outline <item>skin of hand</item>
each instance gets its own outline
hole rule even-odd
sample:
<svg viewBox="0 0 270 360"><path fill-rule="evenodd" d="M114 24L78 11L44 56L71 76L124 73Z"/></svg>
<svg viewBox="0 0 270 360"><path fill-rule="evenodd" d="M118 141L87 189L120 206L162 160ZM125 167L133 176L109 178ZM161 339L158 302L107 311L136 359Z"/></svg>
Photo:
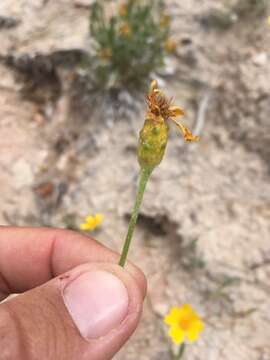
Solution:
<svg viewBox="0 0 270 360"><path fill-rule="evenodd" d="M75 360L79 359L104 360L111 359L131 336L138 324L141 315L143 302L146 292L146 281L142 272L130 262L124 269L117 265L119 255L106 248L91 238L68 230L41 228L0 227L0 302L0 333L0 360ZM18 296L6 299L11 293L19 293Z"/></svg>

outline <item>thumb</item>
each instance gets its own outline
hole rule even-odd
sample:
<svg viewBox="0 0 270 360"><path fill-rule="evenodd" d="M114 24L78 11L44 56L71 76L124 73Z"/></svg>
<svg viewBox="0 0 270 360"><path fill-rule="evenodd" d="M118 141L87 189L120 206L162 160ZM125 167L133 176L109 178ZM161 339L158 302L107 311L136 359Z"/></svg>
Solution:
<svg viewBox="0 0 270 360"><path fill-rule="evenodd" d="M42 360L62 360L84 359L99 360L112 359L114 355L124 344L136 328L141 314L143 298L142 292L134 278L122 268L117 265L106 263L85 264L75 268L43 285L7 301L0 305L0 333L1 359Z"/></svg>

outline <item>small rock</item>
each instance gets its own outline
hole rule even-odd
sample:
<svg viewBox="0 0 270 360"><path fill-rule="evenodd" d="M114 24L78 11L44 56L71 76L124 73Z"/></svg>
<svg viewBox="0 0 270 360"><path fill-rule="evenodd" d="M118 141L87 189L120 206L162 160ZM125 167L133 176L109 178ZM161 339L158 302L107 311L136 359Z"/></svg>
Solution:
<svg viewBox="0 0 270 360"><path fill-rule="evenodd" d="M21 22L17 19L13 18L4 16L0 16L0 29L10 29L15 27Z"/></svg>
<svg viewBox="0 0 270 360"><path fill-rule="evenodd" d="M74 6L78 8L88 8L92 5L94 1L92 0L74 0Z"/></svg>
<svg viewBox="0 0 270 360"><path fill-rule="evenodd" d="M121 91L120 92L118 96L118 100L122 103L123 103L128 106L132 106L134 99L129 93L128 91L123 90Z"/></svg>
<svg viewBox="0 0 270 360"><path fill-rule="evenodd" d="M40 197L45 198L49 196L53 193L54 189L54 184L51 182L44 182L34 188L35 193L39 195Z"/></svg>
<svg viewBox="0 0 270 360"><path fill-rule="evenodd" d="M161 71L162 75L165 76L171 76L175 74L176 72L177 67L177 63L171 58L165 58L164 63L164 67Z"/></svg>
<svg viewBox="0 0 270 360"><path fill-rule="evenodd" d="M38 113L35 113L33 117L33 121L38 125L41 126L45 124L46 120L45 116L40 112L36 112Z"/></svg>
<svg viewBox="0 0 270 360"><path fill-rule="evenodd" d="M153 309L156 314L161 317L164 317L168 311L168 304L166 303L156 303L154 304L153 305Z"/></svg>
<svg viewBox="0 0 270 360"><path fill-rule="evenodd" d="M253 55L252 61L255 65L260 66L264 66L266 65L268 61L268 57L266 52L263 52L259 53L254 56Z"/></svg>
<svg viewBox="0 0 270 360"><path fill-rule="evenodd" d="M192 44L193 41L191 40L193 39L188 36L183 36L181 39L181 43L183 46L187 46Z"/></svg>
<svg viewBox="0 0 270 360"><path fill-rule="evenodd" d="M16 189L20 189L24 187L29 186L33 183L34 177L33 171L32 170L30 164L25 161L26 160L20 159L22 160L19 160L14 164L12 168L12 172L14 175L14 186Z"/></svg>

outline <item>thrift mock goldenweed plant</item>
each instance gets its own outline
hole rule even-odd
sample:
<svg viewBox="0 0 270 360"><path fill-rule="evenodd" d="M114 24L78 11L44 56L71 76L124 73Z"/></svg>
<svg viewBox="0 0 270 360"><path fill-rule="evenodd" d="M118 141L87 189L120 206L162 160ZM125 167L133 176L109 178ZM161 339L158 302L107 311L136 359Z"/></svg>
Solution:
<svg viewBox="0 0 270 360"><path fill-rule="evenodd" d="M81 224L80 225L80 229L84 231L92 231L94 230L101 225L102 222L104 217L103 216L101 213L97 213L96 215L88 215L85 219L85 221Z"/></svg>
<svg viewBox="0 0 270 360"><path fill-rule="evenodd" d="M164 320L165 324L169 326L168 335L172 340L174 344L178 346L178 351L175 359L179 359L183 356L186 344L186 342L192 343L198 340L200 335L204 328L204 324L202 320L198 314L194 310L190 304L186 304L181 307L172 307L169 313L165 316Z"/></svg>
<svg viewBox="0 0 270 360"><path fill-rule="evenodd" d="M193 135L191 131L184 125L176 120L176 117L185 115L182 108L172 105L171 102L159 88L157 82L153 81L146 99L148 107L143 128L140 132L138 151L138 159L140 166L140 172L139 183L134 206L131 217L125 242L123 248L119 264L124 267L126 261L131 241L137 220L147 182L154 168L159 165L163 158L168 141L169 127L170 122L175 124L182 134L186 142L198 141L199 137Z"/></svg>
<svg viewBox="0 0 270 360"><path fill-rule="evenodd" d="M95 78L97 87L106 88L132 87L137 89L141 85L145 85L149 78L152 72L163 66L165 54L174 52L176 48L176 43L170 38L171 26L171 17L166 13L164 1L160 0L134 0L108 1L95 0L91 6L90 11L90 31L93 48L90 64L91 71Z"/></svg>

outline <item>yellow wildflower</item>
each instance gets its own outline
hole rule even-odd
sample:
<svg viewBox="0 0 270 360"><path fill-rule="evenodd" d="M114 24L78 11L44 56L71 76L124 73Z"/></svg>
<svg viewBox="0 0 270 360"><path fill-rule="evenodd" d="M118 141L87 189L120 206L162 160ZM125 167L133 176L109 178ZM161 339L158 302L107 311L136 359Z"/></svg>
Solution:
<svg viewBox="0 0 270 360"><path fill-rule="evenodd" d="M166 28L170 25L171 21L171 17L167 14L163 14L165 15L162 15L160 21L160 25L162 28Z"/></svg>
<svg viewBox="0 0 270 360"><path fill-rule="evenodd" d="M131 35L131 29L129 24L125 22L125 23L122 24L119 29L119 33L122 35L127 37Z"/></svg>
<svg viewBox="0 0 270 360"><path fill-rule="evenodd" d="M176 43L173 39L169 38L168 38L165 43L164 46L165 50L170 53L176 52L175 51L177 47L177 44Z"/></svg>
<svg viewBox="0 0 270 360"><path fill-rule="evenodd" d="M84 223L80 224L80 229L86 231L90 231L94 230L102 223L103 219L103 215L99 213L97 213L97 214L93 216L91 215L87 216Z"/></svg>
<svg viewBox="0 0 270 360"><path fill-rule="evenodd" d="M110 48L106 47L107 48L103 48L99 50L98 54L100 58L100 59L105 60L109 60L112 56L112 50Z"/></svg>
<svg viewBox="0 0 270 360"><path fill-rule="evenodd" d="M169 128L168 123L169 119L173 121L181 131L186 141L198 141L200 137L193 135L189 129L181 123L177 122L176 117L184 115L184 111L180 107L172 106L171 104L171 100L167 99L163 92L158 89L157 82L152 81L149 93L147 97L148 110L143 128L140 133L138 153L138 159L141 166L148 168L153 168L161 162L167 145Z"/></svg>
<svg viewBox="0 0 270 360"><path fill-rule="evenodd" d="M122 17L126 17L127 13L127 4L123 2L123 3L120 4L119 9L119 15Z"/></svg>
<svg viewBox="0 0 270 360"><path fill-rule="evenodd" d="M268 16L267 23L268 21L268 25L270 25L270 16Z"/></svg>
<svg viewBox="0 0 270 360"><path fill-rule="evenodd" d="M170 326L169 335L172 339L175 344L178 345L182 343L187 340L191 342L198 340L200 334L204 328L204 324L202 320L199 316L193 309L191 305L186 304L181 307L172 307L168 315L164 319L165 323Z"/></svg>

